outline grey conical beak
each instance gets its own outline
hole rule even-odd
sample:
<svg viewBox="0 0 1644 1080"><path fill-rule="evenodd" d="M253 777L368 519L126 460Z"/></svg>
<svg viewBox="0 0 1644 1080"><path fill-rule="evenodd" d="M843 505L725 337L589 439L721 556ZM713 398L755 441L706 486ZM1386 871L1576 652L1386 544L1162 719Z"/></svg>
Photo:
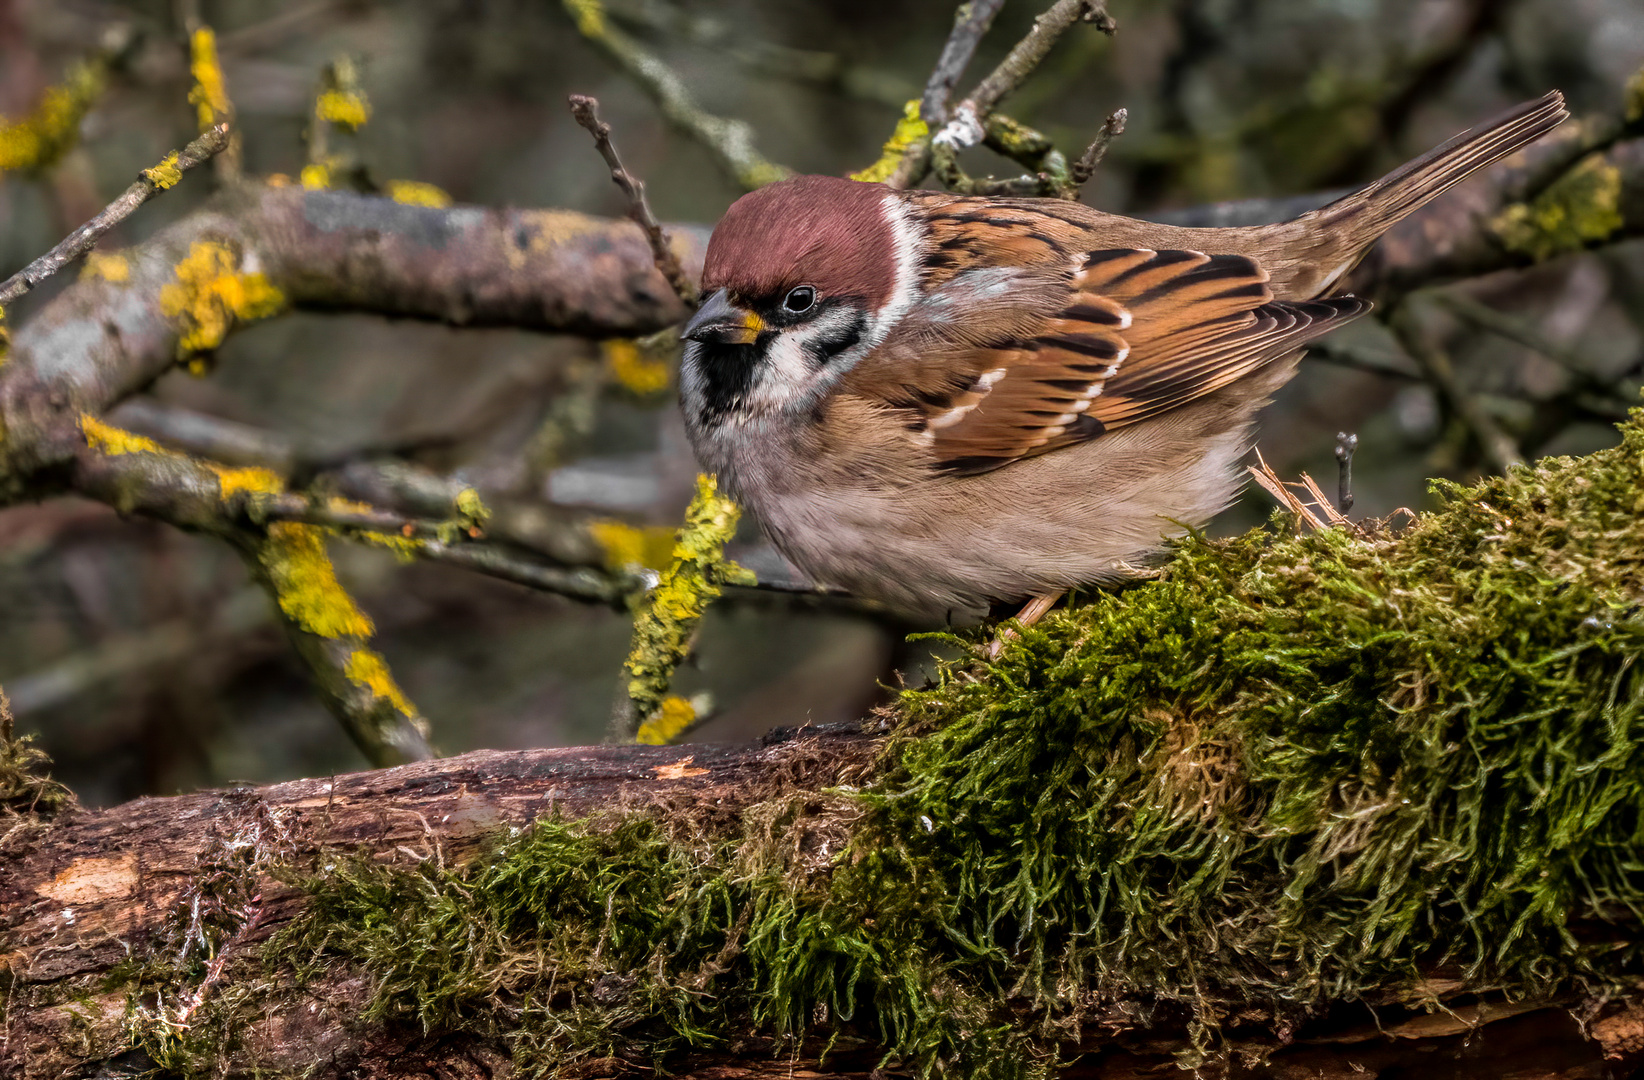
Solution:
<svg viewBox="0 0 1644 1080"><path fill-rule="evenodd" d="M705 343L728 344L752 344L765 327L763 320L753 313L730 302L725 289L719 289L710 295L686 325L682 333L684 339Z"/></svg>

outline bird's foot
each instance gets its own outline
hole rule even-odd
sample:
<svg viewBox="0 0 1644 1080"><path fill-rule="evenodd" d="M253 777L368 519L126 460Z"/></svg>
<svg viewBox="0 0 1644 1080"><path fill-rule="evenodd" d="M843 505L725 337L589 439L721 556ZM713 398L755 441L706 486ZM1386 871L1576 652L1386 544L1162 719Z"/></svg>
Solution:
<svg viewBox="0 0 1644 1080"><path fill-rule="evenodd" d="M1032 625L1045 615L1064 594L1065 589L1054 592L1035 596L1020 610L1013 620L1018 626L1003 628L987 647L986 655L989 660L997 659L1003 649L1006 642L1018 637L1018 628L1024 628Z"/></svg>

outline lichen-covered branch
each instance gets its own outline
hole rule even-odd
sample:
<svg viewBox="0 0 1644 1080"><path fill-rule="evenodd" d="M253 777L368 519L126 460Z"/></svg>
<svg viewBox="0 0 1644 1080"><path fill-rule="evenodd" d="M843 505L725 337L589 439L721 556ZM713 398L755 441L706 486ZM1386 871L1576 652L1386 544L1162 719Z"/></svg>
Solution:
<svg viewBox="0 0 1644 1080"><path fill-rule="evenodd" d="M1059 0L1036 19L1032 29L990 73L952 111L952 118L934 137L936 143L961 148L973 146L982 141L986 122L1003 99L1025 81L1064 33L1079 21L1091 23L1104 33L1111 35L1117 31L1117 24L1108 13L1102 0Z"/></svg>
<svg viewBox="0 0 1644 1080"><path fill-rule="evenodd" d="M107 58L100 57L72 66L63 84L48 88L36 108L27 116L13 121L0 116L0 171L36 172L47 169L63 157L77 143L81 120L103 93L107 80Z"/></svg>
<svg viewBox="0 0 1644 1080"><path fill-rule="evenodd" d="M228 143L214 161L218 177L227 182L237 182L241 176L243 149L235 121L235 110L227 91L227 83L218 54L216 33L207 26L197 26L190 35L190 71L195 83L189 95L190 102L195 105L199 130L204 133L218 127L229 127Z"/></svg>
<svg viewBox="0 0 1644 1080"><path fill-rule="evenodd" d="M14 302L74 260L90 251L102 236L151 198L177 184L184 173L224 151L229 146L230 134L226 126L219 125L211 128L180 151L172 152L154 167L142 171L136 181L115 201L73 232L50 251L32 262L0 284L0 306Z"/></svg>
<svg viewBox="0 0 1644 1080"><path fill-rule="evenodd" d="M1003 6L1004 0L968 0L956 8L953 27L926 84L919 106L919 115L931 128L939 128L947 122L949 102L956 84L965 71L998 12Z"/></svg>
<svg viewBox="0 0 1644 1080"><path fill-rule="evenodd" d="M627 678L625 703L616 711L616 737L661 745L688 728L698 712L690 702L668 692L675 669L687 654L707 605L720 594L723 583L753 584L754 576L723 559L723 548L734 536L740 513L735 503L718 492L716 478L703 474L672 551L672 561L635 614L632 646L624 667Z"/></svg>
<svg viewBox="0 0 1644 1080"><path fill-rule="evenodd" d="M214 535L232 544L245 558L254 578L269 591L296 650L311 671L319 695L372 764L387 765L429 759L428 724L391 677L383 658L369 647L374 625L338 581L326 548L326 531L316 525L292 521L257 522L254 515L261 501L287 499L283 481L269 470L253 467L229 468L178 454L86 415L79 424L82 443L69 481L76 492L104 501L124 513L144 513L185 529Z"/></svg>

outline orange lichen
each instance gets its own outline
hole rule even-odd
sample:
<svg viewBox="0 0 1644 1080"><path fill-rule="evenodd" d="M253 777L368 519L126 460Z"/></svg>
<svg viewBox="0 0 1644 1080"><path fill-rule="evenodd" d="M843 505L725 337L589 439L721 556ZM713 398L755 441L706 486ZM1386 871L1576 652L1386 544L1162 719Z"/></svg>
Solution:
<svg viewBox="0 0 1644 1080"><path fill-rule="evenodd" d="M371 105L365 95L356 89L326 89L316 98L315 115L320 119L352 130L364 125L371 117Z"/></svg>
<svg viewBox="0 0 1644 1080"><path fill-rule="evenodd" d="M121 254L105 254L94 251L88 254L80 274L80 280L102 280L118 284L124 284L130 282L131 268L129 260Z"/></svg>
<svg viewBox="0 0 1644 1080"><path fill-rule="evenodd" d="M74 146L78 138L80 122L103 91L105 84L105 66L100 63L84 63L73 67L62 85L48 88L34 111L24 118L9 122L0 117L0 171L36 171L53 165Z"/></svg>
<svg viewBox="0 0 1644 1080"><path fill-rule="evenodd" d="M671 379L672 366L665 356L659 357L630 339L611 339L601 343L607 368L618 383L635 394L649 396L667 390Z"/></svg>
<svg viewBox="0 0 1644 1080"><path fill-rule="evenodd" d="M173 150L155 166L143 170L141 175L159 190L168 190L182 180L182 171L178 165L179 154Z"/></svg>
<svg viewBox="0 0 1644 1080"><path fill-rule="evenodd" d="M88 446L106 455L115 456L139 453L148 453L175 456L152 440L110 425L89 414L81 414L79 426Z"/></svg>
<svg viewBox="0 0 1644 1080"><path fill-rule="evenodd" d="M220 497L225 500L241 494L278 494L285 491L285 483L281 476L270 469L258 467L247 467L237 468L208 463L209 467L218 479Z"/></svg>
<svg viewBox="0 0 1644 1080"><path fill-rule="evenodd" d="M629 569L637 567L658 570L666 569L671 561L674 542L674 530L664 526L637 526L612 519L598 519L588 523L588 530L605 553L607 567L614 570Z"/></svg>
<svg viewBox="0 0 1644 1080"><path fill-rule="evenodd" d="M635 736L636 742L647 745L666 745L675 739L696 721L698 713L691 701L678 694L665 696L658 706L656 712L642 723Z"/></svg>

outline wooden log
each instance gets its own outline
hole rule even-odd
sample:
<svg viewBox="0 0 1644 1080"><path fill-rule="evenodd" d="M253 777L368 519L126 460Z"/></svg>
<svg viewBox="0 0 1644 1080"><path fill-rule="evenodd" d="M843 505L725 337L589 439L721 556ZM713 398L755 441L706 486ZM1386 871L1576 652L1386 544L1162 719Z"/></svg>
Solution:
<svg viewBox="0 0 1644 1080"><path fill-rule="evenodd" d="M130 995L110 978L122 965L186 946L189 917L216 882L241 874L248 918L220 951L196 996L232 991L237 959L248 957L303 909L304 895L274 871L294 861L361 851L382 862L461 861L499 830L523 825L550 811L573 818L619 807L733 822L743 808L781 791L816 790L859 778L872 767L879 737L850 726L775 732L760 743L739 746L609 747L475 753L379 771L147 799L100 811L70 809L51 822L14 817L0 833L0 967L5 983L0 1075L23 1078L136 1075L156 1064L146 1053L130 1051ZM1229 1027L1242 1049L1229 1076L1280 1080L1415 1077L1603 1080L1630 1075L1644 1049L1644 1010L1622 1009L1580 1022L1559 1002L1507 1002L1468 996L1459 982L1440 990L1448 1009L1430 1014L1346 1004L1315 1024L1276 1035L1259 1022ZM216 1071L224 1076L298 1074L332 1078L498 1078L514 1072L504 1047L467 1033L434 1033L360 1020L370 989L360 975L339 968L277 997ZM674 1063L680 1074L711 1080L764 1077L884 1077L872 1030L858 1030L818 1063L821 1044L781 1047L760 1036ZM1128 1018L1118 1014L1067 1049L1066 1076L1121 1080L1180 1075L1175 1057L1189 1045L1181 1017ZM579 1063L573 1075L591 1077L635 1072L636 1062L603 1059Z"/></svg>

